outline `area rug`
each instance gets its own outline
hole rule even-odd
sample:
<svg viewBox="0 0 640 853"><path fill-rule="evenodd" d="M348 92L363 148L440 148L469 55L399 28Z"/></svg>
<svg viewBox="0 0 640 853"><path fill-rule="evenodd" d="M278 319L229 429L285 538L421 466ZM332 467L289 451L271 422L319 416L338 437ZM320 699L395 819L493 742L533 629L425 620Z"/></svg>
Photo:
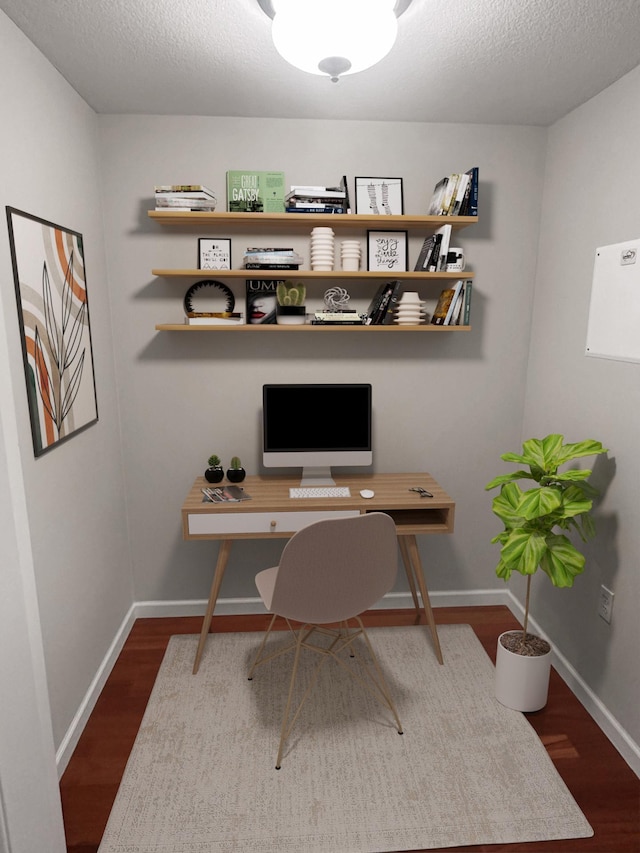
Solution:
<svg viewBox="0 0 640 853"><path fill-rule="evenodd" d="M405 734L398 735L389 712L331 660L327 663L288 740L279 771L275 763L293 653L284 654L257 670L251 682L245 676L263 635L255 633L211 634L197 675L191 675L198 636L171 637L98 853L362 853L589 837L592 830L525 717L500 705L493 696L493 665L468 624L439 627L445 665L437 664L426 627L370 628L369 634L395 699ZM269 642L289 643L289 634L280 631Z"/></svg>

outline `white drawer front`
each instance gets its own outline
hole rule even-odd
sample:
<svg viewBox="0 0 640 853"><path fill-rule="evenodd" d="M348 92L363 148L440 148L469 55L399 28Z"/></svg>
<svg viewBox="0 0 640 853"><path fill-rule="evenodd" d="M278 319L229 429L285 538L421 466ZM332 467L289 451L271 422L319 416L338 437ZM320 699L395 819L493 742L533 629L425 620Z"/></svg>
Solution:
<svg viewBox="0 0 640 853"><path fill-rule="evenodd" d="M226 513L218 515L214 513L198 513L190 514L188 518L188 528L191 535L252 533L295 532L305 526L318 520L353 517L360 515L359 510L339 510L335 511L326 511L255 513Z"/></svg>

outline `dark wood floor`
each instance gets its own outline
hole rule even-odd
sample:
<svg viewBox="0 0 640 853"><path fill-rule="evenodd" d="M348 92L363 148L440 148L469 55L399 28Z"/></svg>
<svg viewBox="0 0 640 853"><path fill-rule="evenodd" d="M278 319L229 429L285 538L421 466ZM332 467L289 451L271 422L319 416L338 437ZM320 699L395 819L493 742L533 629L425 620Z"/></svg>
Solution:
<svg viewBox="0 0 640 853"><path fill-rule="evenodd" d="M200 618L137 619L60 782L68 853L96 853L134 740L170 636L176 634L199 634ZM526 715L548 750L556 767L595 831L593 838L548 842L464 847L465 851L550 853L640 853L640 781L556 673L552 671L548 704L542 711ZM496 639L500 632L519 626L505 606L440 608L434 611L439 624L467 623L471 625L491 658L495 660ZM214 631L244 631L263 630L266 624L265 616L214 617ZM366 624L373 626L415 624L414 612L407 610L386 610L367 613Z"/></svg>

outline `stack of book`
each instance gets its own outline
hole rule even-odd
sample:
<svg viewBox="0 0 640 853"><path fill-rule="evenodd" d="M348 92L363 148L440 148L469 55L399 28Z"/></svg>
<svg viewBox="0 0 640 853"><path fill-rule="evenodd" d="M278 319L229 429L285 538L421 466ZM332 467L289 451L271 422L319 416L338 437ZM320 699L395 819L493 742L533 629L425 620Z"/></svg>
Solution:
<svg viewBox="0 0 640 853"><path fill-rule="evenodd" d="M387 325L393 323L394 319L393 312L397 305L402 295L402 282L398 280L393 280L385 283L381 285L372 300L366 313L366 317L365 321L366 325Z"/></svg>
<svg viewBox="0 0 640 853"><path fill-rule="evenodd" d="M323 311L315 311L312 325L364 325L366 317L361 316L357 311L345 310L332 311L327 310Z"/></svg>
<svg viewBox="0 0 640 853"><path fill-rule="evenodd" d="M291 248L251 247L246 249L244 257L244 268L254 270L265 270L269 269L276 270L298 270L304 259Z"/></svg>
<svg viewBox="0 0 640 853"><path fill-rule="evenodd" d="M432 317L431 323L435 325L469 325L472 288L472 282L468 280L458 280L454 286L442 290Z"/></svg>
<svg viewBox="0 0 640 853"><path fill-rule="evenodd" d="M435 186L428 210L428 215L445 216L457 215L462 216L478 216L478 180L479 170L477 166L463 173L454 173L441 179Z"/></svg>
<svg viewBox="0 0 640 853"><path fill-rule="evenodd" d="M315 214L326 213L348 213L348 195L346 187L302 186L291 186L290 192L285 196L285 211L291 213L311 213Z"/></svg>
<svg viewBox="0 0 640 853"><path fill-rule="evenodd" d="M156 210L163 211L195 211L208 212L215 211L216 205L216 197L214 192L201 184L194 184L190 185L155 185L155 198Z"/></svg>

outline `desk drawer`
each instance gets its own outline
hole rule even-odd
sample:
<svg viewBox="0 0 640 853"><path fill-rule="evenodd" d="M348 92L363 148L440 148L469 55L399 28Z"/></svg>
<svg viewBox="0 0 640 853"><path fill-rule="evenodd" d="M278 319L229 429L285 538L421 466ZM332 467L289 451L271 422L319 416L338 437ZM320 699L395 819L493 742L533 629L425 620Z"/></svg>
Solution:
<svg viewBox="0 0 640 853"><path fill-rule="evenodd" d="M188 515L188 535L223 535L227 534L231 537L235 534L262 534L290 532L292 533L311 523L324 519L346 518L360 515L359 510L342 510L326 511L310 511L250 513L246 512L238 513L226 512L218 515L214 513L194 513Z"/></svg>

